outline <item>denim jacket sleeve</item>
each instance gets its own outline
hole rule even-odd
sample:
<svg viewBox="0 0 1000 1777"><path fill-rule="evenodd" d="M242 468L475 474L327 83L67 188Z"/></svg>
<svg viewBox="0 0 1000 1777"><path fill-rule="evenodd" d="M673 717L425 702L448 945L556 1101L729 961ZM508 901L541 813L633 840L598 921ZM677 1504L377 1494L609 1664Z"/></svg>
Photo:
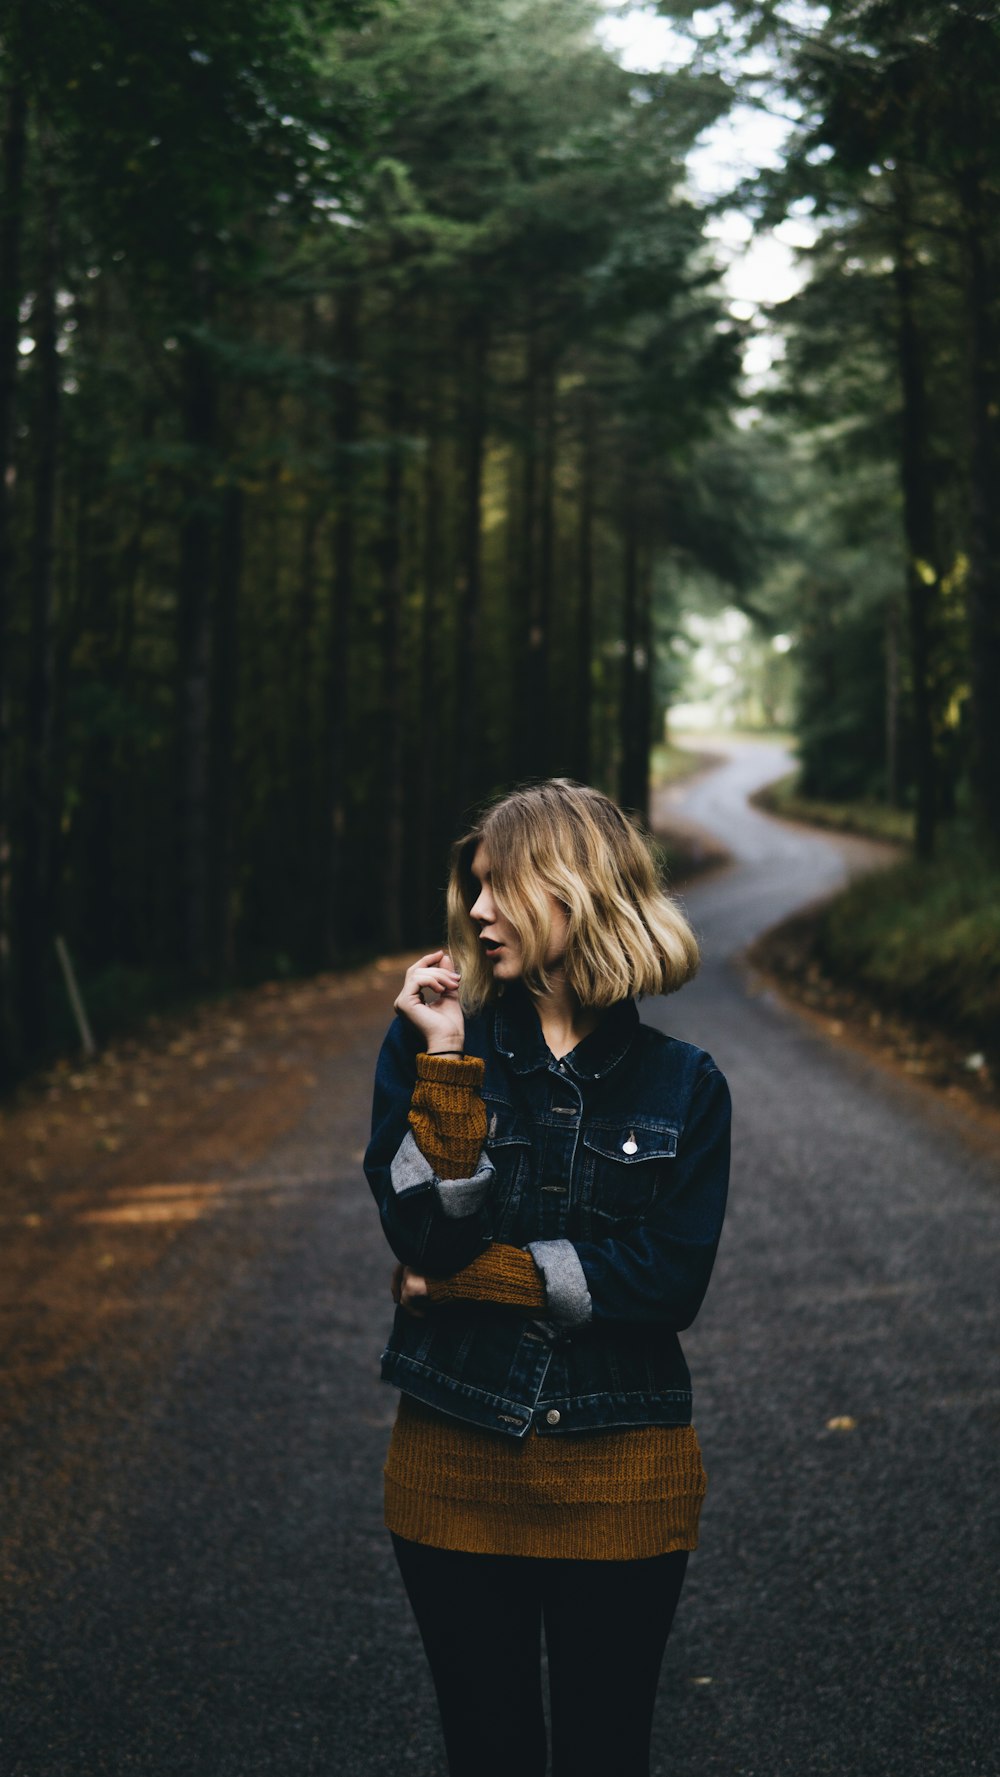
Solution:
<svg viewBox="0 0 1000 1777"><path fill-rule="evenodd" d="M492 1230L491 1191L495 1171L484 1149L471 1179L440 1180L417 1145L407 1118L415 1081L418 1038L398 1013L383 1040L376 1068L370 1141L362 1161L389 1245L399 1261L434 1275L448 1275L466 1266L490 1244Z"/></svg>
<svg viewBox="0 0 1000 1777"><path fill-rule="evenodd" d="M695 1087L675 1162L671 1162L671 1184L640 1223L601 1241L534 1241L528 1246L546 1281L550 1311L566 1328L601 1321L659 1322L679 1332L691 1325L702 1303L717 1253L728 1190L730 1152L731 1100L725 1076L714 1065L703 1074Z"/></svg>

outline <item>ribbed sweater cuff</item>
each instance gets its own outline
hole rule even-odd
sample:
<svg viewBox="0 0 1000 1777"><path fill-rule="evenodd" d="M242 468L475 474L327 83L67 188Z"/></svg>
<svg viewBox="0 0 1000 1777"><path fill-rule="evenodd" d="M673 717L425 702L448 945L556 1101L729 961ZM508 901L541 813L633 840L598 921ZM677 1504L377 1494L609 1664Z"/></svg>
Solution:
<svg viewBox="0 0 1000 1777"><path fill-rule="evenodd" d="M485 1061L479 1056L458 1057L434 1056L422 1051L417 1057L417 1079L413 1089L408 1120L418 1147L440 1180L468 1179L475 1173L487 1132L486 1108L479 1091L485 1072Z"/></svg>
<svg viewBox="0 0 1000 1777"><path fill-rule="evenodd" d="M530 1254L514 1246L498 1243L490 1247L467 1266L447 1278L426 1280L431 1301L479 1300L528 1309L545 1309L546 1293L543 1280Z"/></svg>
<svg viewBox="0 0 1000 1777"><path fill-rule="evenodd" d="M436 1055L429 1052L419 1052L416 1057L417 1078L449 1085L478 1087L482 1085L485 1074L485 1062L482 1057L474 1055L454 1055L446 1054Z"/></svg>

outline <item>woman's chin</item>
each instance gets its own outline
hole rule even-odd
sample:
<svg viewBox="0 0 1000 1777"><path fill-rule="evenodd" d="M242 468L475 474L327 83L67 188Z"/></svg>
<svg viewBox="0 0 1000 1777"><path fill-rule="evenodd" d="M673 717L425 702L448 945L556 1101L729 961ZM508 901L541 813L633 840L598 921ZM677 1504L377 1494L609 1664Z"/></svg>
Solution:
<svg viewBox="0 0 1000 1777"><path fill-rule="evenodd" d="M510 957L504 950L495 957L488 959L490 964L494 979L514 979L521 972L517 960Z"/></svg>

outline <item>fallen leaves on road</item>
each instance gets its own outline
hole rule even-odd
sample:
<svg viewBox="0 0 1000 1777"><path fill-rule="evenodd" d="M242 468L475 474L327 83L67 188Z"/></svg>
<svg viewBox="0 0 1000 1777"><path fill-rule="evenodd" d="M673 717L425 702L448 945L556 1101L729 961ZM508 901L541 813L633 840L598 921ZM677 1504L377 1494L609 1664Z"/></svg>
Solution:
<svg viewBox="0 0 1000 1777"><path fill-rule="evenodd" d="M246 1176L284 1133L298 1124L322 1076L317 1065L345 1052L357 1041L359 1019L367 1028L391 1017L392 986L411 958L384 958L361 969L289 983L270 983L170 1016L153 1016L135 1036L117 1040L87 1064L66 1058L23 1083L0 1107L0 1253L0 1307L5 1323L5 1358L0 1413L13 1412L39 1382L57 1373L91 1342L104 1323L130 1303L140 1279L161 1257L171 1241L209 1215L238 1211L242 1191L283 1189L297 1181Z"/></svg>

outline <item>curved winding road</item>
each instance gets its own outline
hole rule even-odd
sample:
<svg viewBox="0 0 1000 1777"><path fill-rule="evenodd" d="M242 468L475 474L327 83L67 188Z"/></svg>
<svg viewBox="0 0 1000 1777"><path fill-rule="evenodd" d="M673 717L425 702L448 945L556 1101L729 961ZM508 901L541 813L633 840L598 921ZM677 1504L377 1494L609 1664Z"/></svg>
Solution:
<svg viewBox="0 0 1000 1777"><path fill-rule="evenodd" d="M735 861L684 897L705 949L702 973L676 1000L645 1003L643 1017L711 1050L731 1081L735 1108L732 1204L712 1289L687 1345L710 1484L702 1528L664 1669L652 1768L661 1777L983 1777L1000 1769L992 1707L997 1627L1000 1384L993 1313L1000 1234L1000 1154L954 1109L833 1046L767 994L752 994L732 958L756 933L871 860L863 846L779 824L745 806L746 792L786 769L780 749L739 744L722 767L679 792L680 808L724 839ZM381 1463L395 1401L377 1379L390 1267L360 1170L374 1053L391 1014L391 975L351 1006L352 1040L316 1058L317 1091L300 1124L174 1240L116 1330L39 1391L32 1410L6 1431L1 1497L0 1768L6 1777L139 1773L154 1777L444 1775L429 1683L381 1523Z"/></svg>

